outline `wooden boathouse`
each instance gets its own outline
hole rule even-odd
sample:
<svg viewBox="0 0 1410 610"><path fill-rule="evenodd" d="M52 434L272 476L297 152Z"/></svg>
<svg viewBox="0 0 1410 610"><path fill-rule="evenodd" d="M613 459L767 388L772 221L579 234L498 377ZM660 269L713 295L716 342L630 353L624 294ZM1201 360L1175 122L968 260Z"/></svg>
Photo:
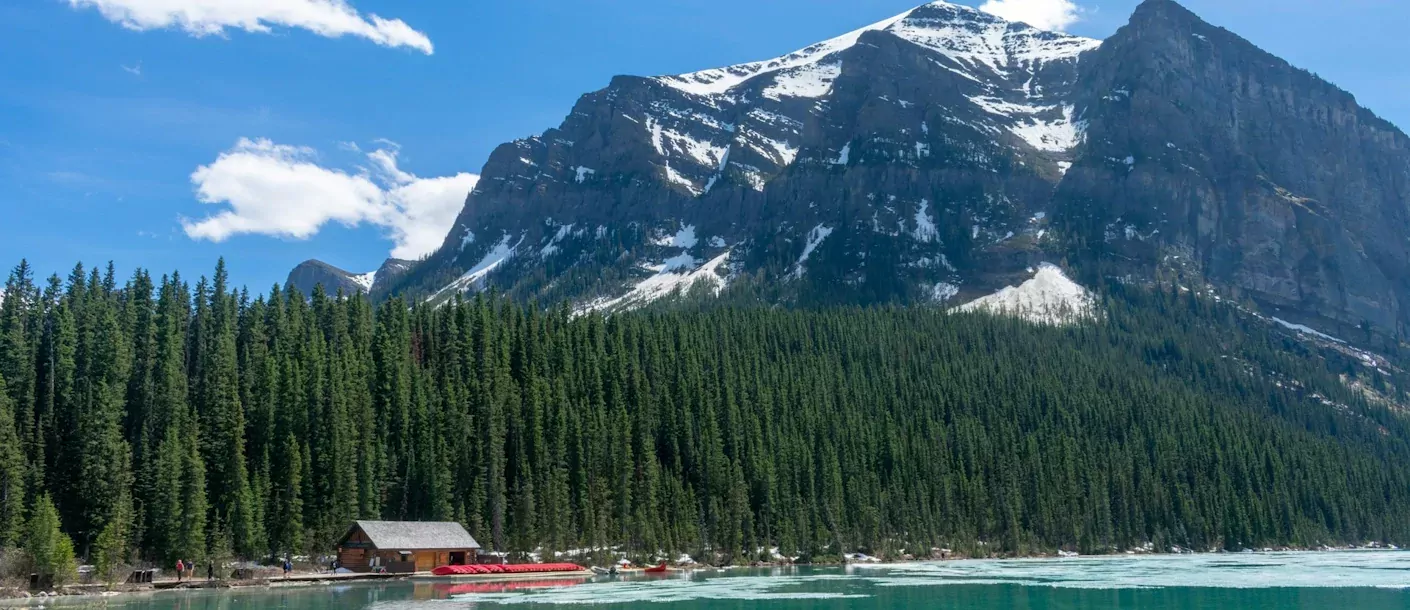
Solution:
<svg viewBox="0 0 1410 610"><path fill-rule="evenodd" d="M341 566L355 572L378 572L401 573L428 572L439 566L475 564L480 545L458 522L400 522L359 520L353 523L339 542L337 556Z"/></svg>

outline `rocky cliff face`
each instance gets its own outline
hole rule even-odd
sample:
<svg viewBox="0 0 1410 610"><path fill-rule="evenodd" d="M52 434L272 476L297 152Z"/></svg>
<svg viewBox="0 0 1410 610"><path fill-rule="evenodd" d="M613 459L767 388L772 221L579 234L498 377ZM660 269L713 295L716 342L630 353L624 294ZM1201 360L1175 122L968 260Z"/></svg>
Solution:
<svg viewBox="0 0 1410 610"><path fill-rule="evenodd" d="M713 294L730 285L773 302L960 303L1030 278L1043 261L1064 257L1074 266L1145 279L1167 266L1211 282L1221 290L1305 318L1397 330L1404 322L1410 265L1410 163L1406 135L1358 106L1350 95L1163 0L1147 0L1123 29L1104 42L1038 30L940 1L773 60L676 76L615 78L607 88L584 96L559 128L497 148L441 251L402 277L376 286L378 294L407 293L438 301L491 286L519 298L574 302L584 309L621 309L692 289Z"/></svg>
<svg viewBox="0 0 1410 610"><path fill-rule="evenodd" d="M1085 109L1087 140L1057 194L1058 214L1093 253L1138 274L1177 256L1226 291L1333 326L1370 323L1386 331L1402 328L1408 318L1404 303L1410 292L1410 216L1410 138L1359 105L1350 94L1259 49L1226 30L1210 26L1172 1L1150 0L1141 5L1131 20L1081 66L1078 104Z"/></svg>

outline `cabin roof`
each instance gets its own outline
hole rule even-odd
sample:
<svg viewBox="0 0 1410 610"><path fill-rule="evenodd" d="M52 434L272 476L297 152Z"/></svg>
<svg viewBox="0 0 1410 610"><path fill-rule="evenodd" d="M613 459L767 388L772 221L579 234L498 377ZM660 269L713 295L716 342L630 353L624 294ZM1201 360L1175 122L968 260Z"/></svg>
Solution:
<svg viewBox="0 0 1410 610"><path fill-rule="evenodd" d="M342 539L344 543L359 527L373 544L378 550L447 550L480 549L481 545L457 522L402 522L357 520Z"/></svg>

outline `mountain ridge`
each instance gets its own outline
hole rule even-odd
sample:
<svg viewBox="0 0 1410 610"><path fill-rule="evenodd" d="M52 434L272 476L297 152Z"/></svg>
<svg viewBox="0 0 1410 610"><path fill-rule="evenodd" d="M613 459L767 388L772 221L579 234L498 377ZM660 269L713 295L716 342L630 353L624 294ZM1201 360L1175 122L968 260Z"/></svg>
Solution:
<svg viewBox="0 0 1410 610"><path fill-rule="evenodd" d="M460 292L495 288L517 299L639 306L702 282L708 293L755 285L776 302L959 304L1029 280L1042 263L1063 260L1080 269L1146 280L1167 272L1330 329L1369 324L1385 334L1399 333L1410 313L1410 249L1392 233L1409 231L1405 134L1357 104L1349 93L1256 47L1169 0L1146 0L1106 42L1043 31L949 3L935 2L777 58L671 76L615 76L607 88L584 95L559 127L496 148L443 247L402 277L373 291L445 300ZM683 248L673 237L688 230L696 238ZM1175 175L1181 167L1200 168L1201 178ZM1307 152L1301 140L1320 142L1326 150ZM1160 101L1178 98L1198 112Z"/></svg>
<svg viewBox="0 0 1410 610"><path fill-rule="evenodd" d="M1040 77L1060 88L1072 77L1070 65L1071 53L1050 59L984 45L981 33L1017 32L1007 40L1038 40L1015 48L1041 48L1055 40L1071 40L1079 50L1095 46L1098 41L1042 32L954 5L933 2L881 23L908 35L865 29L842 38L855 37L856 45L821 44L831 52L811 54L817 65L838 64L837 76L797 73L809 64L794 62L772 71L758 71L731 84L731 92L696 96L662 84L668 77L616 77L606 90L584 96L561 127L496 149L460 221L432 262L473 270L486 262L482 255L501 245L506 223L514 233L533 220L505 223L503 217L517 211L552 220L544 227L529 226L520 236L556 249L566 237L606 238L623 220L610 205L593 205L581 192L567 192L562 184L623 188L634 206L627 212L646 216L644 234L624 236L646 250L644 259L613 271L629 281L635 269L652 269L685 255L676 251L651 251L652 240L686 226L710 233L701 243L716 245L688 253L695 264L714 260L728 249L736 260L770 255L759 233L773 223L812 220L802 232L840 223L834 214L804 212L788 169L852 169L872 158L896 158L914 166L930 155L931 122L939 128L946 116L928 118L912 98L946 96L971 119L969 129L1007 134L1008 143L1045 165L1049 182L1062 171L1052 157L1068 147L1041 151L1005 128L1034 127L1042 118L1071 125L1070 111L1023 106L1001 99L1005 95L1044 96L1044 84L1032 85ZM865 82L875 52L888 54L888 63L902 56L916 68L933 71L931 82L962 79L957 91L937 90L933 83L917 83L915 94L883 95L870 120L911 141L902 145L894 137L859 141L857 130L841 124L849 109L830 121L820 97L836 93L837 80L856 79L855 88L881 88L891 84ZM859 221L875 228L888 223L892 238L935 223L924 215L937 213L918 189L909 189L905 211L890 205L886 216ZM553 193L554 207L498 203L532 187ZM943 252L925 252L910 263L945 268ZM1032 215L1024 215L1007 226L992 230L1000 236L1025 229ZM584 147L598 147L596 161L585 162L563 158L582 155ZM781 268L796 266L802 243L792 255L771 263ZM891 118L889 106L911 111L904 126ZM954 161L981 161L985 151L960 152ZM866 207L880 195L868 192L856 198L852 207ZM488 232L502 239L475 247L475 235ZM974 150L984 146L989 136L969 132ZM943 273L929 274L929 293L939 286ZM959 28L968 31L968 38L936 34ZM829 182L827 175L799 176L800 181ZM1002 81L984 83L968 70ZM864 282L863 274L854 273L843 281ZM840 68L845 61L861 64L856 70ZM457 257L456 249L468 246L473 253ZM1034 186L1030 193L1049 191L1051 186ZM545 173L546 167L560 171L559 178ZM1021 271L1034 260L1011 266ZM571 223L560 218L567 213L576 216Z"/></svg>
<svg viewBox="0 0 1410 610"><path fill-rule="evenodd" d="M310 259L292 269L284 284L307 296L311 296L320 285L327 294L340 294L372 293L380 286L393 281L413 268L416 262L397 258L387 258L376 271L361 274L347 271L318 259Z"/></svg>

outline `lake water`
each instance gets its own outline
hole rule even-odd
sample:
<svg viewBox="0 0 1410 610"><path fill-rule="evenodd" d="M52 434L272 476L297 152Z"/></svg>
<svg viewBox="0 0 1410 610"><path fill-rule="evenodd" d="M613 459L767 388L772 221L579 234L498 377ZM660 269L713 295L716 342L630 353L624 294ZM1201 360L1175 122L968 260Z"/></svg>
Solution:
<svg viewBox="0 0 1410 610"><path fill-rule="evenodd" d="M1365 610L1410 609L1410 551L1358 551L1354 552L1233 554L953 562L825 568L744 569L683 573L667 576L531 582L491 585L482 583L406 582L204 592L173 592L85 601L63 601L48 607L138 610L262 609L319 610L338 608L377 610L430 610L472 608L559 608L589 604L604 608L660 608L664 610L785 608L814 609L889 608L948 608L974 610L1073 608L1116 609L1328 608Z"/></svg>

